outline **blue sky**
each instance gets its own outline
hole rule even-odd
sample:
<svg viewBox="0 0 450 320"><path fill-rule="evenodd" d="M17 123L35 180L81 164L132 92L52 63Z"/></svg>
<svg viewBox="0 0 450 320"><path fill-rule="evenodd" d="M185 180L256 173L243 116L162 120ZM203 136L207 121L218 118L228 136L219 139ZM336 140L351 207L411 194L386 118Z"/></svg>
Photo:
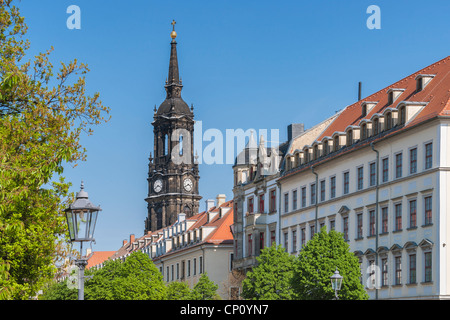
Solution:
<svg viewBox="0 0 450 320"><path fill-rule="evenodd" d="M153 148L153 109L165 99L164 82L167 76L170 48L171 20L176 19L179 65L184 87L181 95L189 105L194 104L195 119L202 122L203 131L214 127L225 134L225 129L280 129L280 141L287 139L286 128L289 123L303 123L309 128L357 100L358 81L362 82L362 97L367 96L412 73L449 55L450 50L450 2L442 0L422 1L349 1L322 0L316 1L213 0L167 1L131 0L126 2L114 0L22 0L18 5L29 27L28 37L31 42L30 56L54 46L51 62L57 67L60 61L68 62L74 59L88 64L91 70L86 79L88 92L100 92L103 103L111 108L111 121L94 129L94 136L82 136L82 144L87 150L87 160L75 168L67 167L64 174L73 184L72 191L78 191L82 179L92 202L103 208L97 224L95 250L117 250L130 234L142 236L147 212L145 198L147 194L148 155ZM202 165L200 171L201 211L205 200L222 193L231 199L233 178L231 165ZM81 8L81 30L69 30L66 25L68 7L74 4ZM368 30L366 22L371 15L365 12L370 5L378 5L381 11L381 29Z"/></svg>

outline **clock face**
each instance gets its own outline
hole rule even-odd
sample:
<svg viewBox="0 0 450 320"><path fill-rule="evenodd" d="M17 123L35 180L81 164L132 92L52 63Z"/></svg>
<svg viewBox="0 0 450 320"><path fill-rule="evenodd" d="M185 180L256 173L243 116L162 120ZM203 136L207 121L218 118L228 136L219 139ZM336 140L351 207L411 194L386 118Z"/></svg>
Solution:
<svg viewBox="0 0 450 320"><path fill-rule="evenodd" d="M160 192L162 189L162 181L159 179L155 181L153 187L155 192Z"/></svg>
<svg viewBox="0 0 450 320"><path fill-rule="evenodd" d="M190 178L186 178L184 181L183 185L184 185L185 190L189 192L190 191L192 190L193 184L192 180Z"/></svg>

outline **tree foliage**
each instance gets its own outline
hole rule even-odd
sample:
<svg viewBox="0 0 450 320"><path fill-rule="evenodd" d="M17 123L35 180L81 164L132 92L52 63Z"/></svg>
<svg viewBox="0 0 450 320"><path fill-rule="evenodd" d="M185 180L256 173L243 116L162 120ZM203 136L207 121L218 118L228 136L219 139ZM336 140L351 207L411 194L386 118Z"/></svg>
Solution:
<svg viewBox="0 0 450 320"><path fill-rule="evenodd" d="M191 291L187 283L186 282L182 282L174 281L175 282L170 282L167 286L167 293L166 300L189 300L191 296Z"/></svg>
<svg viewBox="0 0 450 320"><path fill-rule="evenodd" d="M166 298L166 288L161 274L152 261L147 255L139 251L135 251L123 262L116 260L110 260L106 262L102 268L92 272L93 278L87 281L85 285L85 300L162 300Z"/></svg>
<svg viewBox="0 0 450 320"><path fill-rule="evenodd" d="M258 264L252 271L247 273L247 277L242 281L242 295L244 299L263 300L284 300L291 299L293 294L291 280L293 276L294 257L288 254L284 248L281 245L277 246L273 245L263 249L257 258Z"/></svg>
<svg viewBox="0 0 450 320"><path fill-rule="evenodd" d="M14 0L0 0L0 299L27 299L33 296L56 272L54 265L68 251L64 237L66 230L62 209L67 206L70 199L68 192L70 184L60 177L59 182L51 182L55 175L61 175L65 164L70 163L75 166L78 160L86 160L85 152L80 143L80 135L84 132L92 135L92 126L107 121L106 117L109 113L109 109L101 104L98 92L89 97L86 91L84 75L89 71L87 65L74 61L62 64L57 72L49 60L52 49L37 55L31 60L24 60L30 44L24 37L27 31L27 27L17 7L12 4Z"/></svg>
<svg viewBox="0 0 450 320"><path fill-rule="evenodd" d="M200 276L200 277L198 281L192 290L189 298L192 300L215 300L219 299L219 297L217 293L218 285L216 285L213 281L209 279L206 272Z"/></svg>
<svg viewBox="0 0 450 320"><path fill-rule="evenodd" d="M342 288L339 292L339 299L354 300L368 299L368 296L360 282L361 271L357 257L349 250L349 246L344 240L342 234L333 230L327 232L325 226L303 247L298 256L295 263L295 270L292 282L295 293L294 298L305 300L332 300L335 296L334 291L332 290L330 278L337 268L341 276L343 276Z"/></svg>

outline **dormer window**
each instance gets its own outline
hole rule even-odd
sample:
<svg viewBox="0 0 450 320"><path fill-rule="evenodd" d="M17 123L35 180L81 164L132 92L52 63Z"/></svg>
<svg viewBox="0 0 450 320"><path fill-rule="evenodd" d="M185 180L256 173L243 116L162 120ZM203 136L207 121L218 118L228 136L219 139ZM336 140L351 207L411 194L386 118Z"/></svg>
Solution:
<svg viewBox="0 0 450 320"><path fill-rule="evenodd" d="M347 146L350 146L353 142L353 130L351 129L350 128L347 132Z"/></svg>
<svg viewBox="0 0 450 320"><path fill-rule="evenodd" d="M420 74L415 77L416 82L416 91L419 92L424 89L427 84L433 79L435 75L431 74Z"/></svg>
<svg viewBox="0 0 450 320"><path fill-rule="evenodd" d="M368 137L367 132L367 124L365 123L364 122L361 126L361 135L362 139L366 139Z"/></svg>
<svg viewBox="0 0 450 320"><path fill-rule="evenodd" d="M399 123L400 125L405 124L406 120L406 107L407 106L403 105L399 108Z"/></svg>
<svg viewBox="0 0 450 320"><path fill-rule="evenodd" d="M340 145L339 142L339 135L336 135L333 142L333 150L335 151L339 150Z"/></svg>
<svg viewBox="0 0 450 320"><path fill-rule="evenodd" d="M365 117L373 108L377 103L378 102L369 101L365 101L361 103L362 109L362 117Z"/></svg>
<svg viewBox="0 0 450 320"><path fill-rule="evenodd" d="M391 112L387 112L385 116L385 130L388 130L392 128L392 114Z"/></svg>
<svg viewBox="0 0 450 320"><path fill-rule="evenodd" d="M319 158L319 151L317 143L314 147L313 152L313 159L315 160Z"/></svg>
<svg viewBox="0 0 450 320"><path fill-rule="evenodd" d="M387 92L388 96L388 105L394 104L392 103L397 100L398 97L402 94L405 89L390 88Z"/></svg>
<svg viewBox="0 0 450 320"><path fill-rule="evenodd" d="M374 135L377 135L379 133L380 129L380 127L379 118L375 118L373 121L373 129Z"/></svg>
<svg viewBox="0 0 450 320"><path fill-rule="evenodd" d="M328 140L325 140L323 143L323 155L327 155L329 151L328 152L329 146Z"/></svg>

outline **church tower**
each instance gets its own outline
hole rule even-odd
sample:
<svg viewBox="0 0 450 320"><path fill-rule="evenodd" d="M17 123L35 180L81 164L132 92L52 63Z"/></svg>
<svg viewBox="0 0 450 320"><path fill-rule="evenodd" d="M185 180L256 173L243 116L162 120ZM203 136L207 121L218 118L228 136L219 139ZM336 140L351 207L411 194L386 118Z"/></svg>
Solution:
<svg viewBox="0 0 450 320"><path fill-rule="evenodd" d="M154 135L154 143L153 158L151 152L149 159L148 188L148 196L145 200L148 204L148 216L145 222L145 233L165 227L175 222L179 213L185 213L187 218L198 213L200 196L198 190L199 173L198 164L193 154L194 120L193 107L189 108L185 101L181 98L182 82L179 75L175 26L174 20L173 25L168 77L165 84L166 98L158 108L154 110L154 121L152 122Z"/></svg>

